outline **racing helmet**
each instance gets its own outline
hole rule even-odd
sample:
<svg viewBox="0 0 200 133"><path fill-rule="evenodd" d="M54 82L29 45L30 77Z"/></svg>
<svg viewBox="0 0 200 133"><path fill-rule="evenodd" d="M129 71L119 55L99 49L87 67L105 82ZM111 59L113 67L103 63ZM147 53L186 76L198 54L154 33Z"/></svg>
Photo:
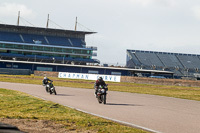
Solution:
<svg viewBox="0 0 200 133"><path fill-rule="evenodd" d="M104 80L102 79L104 78L100 77L98 79L100 82Z"/></svg>

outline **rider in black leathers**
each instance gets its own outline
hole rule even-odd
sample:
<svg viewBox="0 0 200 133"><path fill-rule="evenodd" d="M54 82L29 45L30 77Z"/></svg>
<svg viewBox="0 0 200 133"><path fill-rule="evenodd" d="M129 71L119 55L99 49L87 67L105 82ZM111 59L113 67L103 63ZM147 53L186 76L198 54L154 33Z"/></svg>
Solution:
<svg viewBox="0 0 200 133"><path fill-rule="evenodd" d="M94 86L95 90L95 96L97 96L97 93L99 85L103 86L106 85L105 82L102 77L99 77L98 80L97 79Z"/></svg>
<svg viewBox="0 0 200 133"><path fill-rule="evenodd" d="M47 85L49 81L53 81L49 79L50 78L44 77L43 81L43 85L46 86L46 92L49 92L49 88L45 85Z"/></svg>

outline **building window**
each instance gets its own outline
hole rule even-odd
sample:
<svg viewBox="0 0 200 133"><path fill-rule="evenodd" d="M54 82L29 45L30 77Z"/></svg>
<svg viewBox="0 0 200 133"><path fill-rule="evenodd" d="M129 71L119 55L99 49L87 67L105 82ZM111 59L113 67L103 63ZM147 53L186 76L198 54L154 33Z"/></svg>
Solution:
<svg viewBox="0 0 200 133"><path fill-rule="evenodd" d="M15 45L14 48L19 49L23 49L23 45Z"/></svg>
<svg viewBox="0 0 200 133"><path fill-rule="evenodd" d="M34 50L43 51L43 47L39 46L34 46Z"/></svg>
<svg viewBox="0 0 200 133"><path fill-rule="evenodd" d="M6 64L6 68L7 67L11 68L13 66L10 64Z"/></svg>
<svg viewBox="0 0 200 133"><path fill-rule="evenodd" d="M44 47L44 51L49 51L52 50L48 47Z"/></svg>
<svg viewBox="0 0 200 133"><path fill-rule="evenodd" d="M63 52L68 53L72 53L72 49L63 49Z"/></svg>
<svg viewBox="0 0 200 133"><path fill-rule="evenodd" d="M76 54L81 54L81 50L74 50L72 51Z"/></svg>
<svg viewBox="0 0 200 133"><path fill-rule="evenodd" d="M54 48L54 52L62 52L62 49L60 48Z"/></svg>
<svg viewBox="0 0 200 133"><path fill-rule="evenodd" d="M88 73L93 74L98 74L100 72L92 70L88 70Z"/></svg>
<svg viewBox="0 0 200 133"><path fill-rule="evenodd" d="M111 75L120 75L121 77L121 72L111 72Z"/></svg>
<svg viewBox="0 0 200 133"><path fill-rule="evenodd" d="M37 70L40 71L53 71L53 68L49 67L37 67Z"/></svg>
<svg viewBox="0 0 200 133"><path fill-rule="evenodd" d="M13 68L18 68L18 65L13 65Z"/></svg>
<svg viewBox="0 0 200 133"><path fill-rule="evenodd" d="M0 53L7 53L7 50L0 50Z"/></svg>
<svg viewBox="0 0 200 133"><path fill-rule="evenodd" d="M14 48L14 45L12 44L7 44L6 43L5 48Z"/></svg>
<svg viewBox="0 0 200 133"><path fill-rule="evenodd" d="M24 45L24 49L27 50L33 50L33 46L28 46Z"/></svg>

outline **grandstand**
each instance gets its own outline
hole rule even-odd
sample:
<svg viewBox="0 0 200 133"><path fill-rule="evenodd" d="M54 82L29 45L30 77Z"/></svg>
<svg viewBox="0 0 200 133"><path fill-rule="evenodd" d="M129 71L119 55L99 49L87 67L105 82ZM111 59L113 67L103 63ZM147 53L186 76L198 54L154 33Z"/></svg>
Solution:
<svg viewBox="0 0 200 133"><path fill-rule="evenodd" d="M100 64L99 60L91 58L97 55L94 51L98 49L95 47L86 47L85 35L96 33L94 32L75 31L67 30L56 29L44 28L34 27L20 26L0 24L0 56L1 60L9 60L28 61L53 63L70 64L84 65L88 63L95 63Z"/></svg>
<svg viewBox="0 0 200 133"><path fill-rule="evenodd" d="M198 77L199 74L200 76L200 55L192 54L175 53L163 52L148 51L136 50L127 50L127 59L126 66L130 68L148 69L153 70L163 70L170 71L174 72L174 76L179 77Z"/></svg>
<svg viewBox="0 0 200 133"><path fill-rule="evenodd" d="M34 71L51 71L60 72L83 73L111 75L131 76L143 73L150 75L153 73L158 76L161 74L164 74L172 77L174 72L155 70L147 70L123 68L107 67L101 67L97 65L101 62L98 60L92 58L96 55L97 47L91 47L86 46L85 37L87 35L93 34L96 32L75 31L71 30L55 29L48 28L30 27L25 26L13 25L0 24L0 69L1 67L0 73L19 74L19 70L24 70L24 73L20 74L34 73Z"/></svg>

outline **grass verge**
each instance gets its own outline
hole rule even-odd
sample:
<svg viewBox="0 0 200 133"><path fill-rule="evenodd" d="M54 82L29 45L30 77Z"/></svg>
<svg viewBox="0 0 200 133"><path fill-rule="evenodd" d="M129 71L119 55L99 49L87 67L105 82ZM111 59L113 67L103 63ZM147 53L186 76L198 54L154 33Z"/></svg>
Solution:
<svg viewBox="0 0 200 133"><path fill-rule="evenodd" d="M53 121L57 123L63 124L65 128L69 131L80 132L88 131L90 132L111 133L133 132L138 133L145 133L145 131L140 130L125 126L119 124L114 122L86 114L72 109L49 101L45 101L21 92L4 89L0 88L0 118L19 119L27 119L48 120Z"/></svg>

